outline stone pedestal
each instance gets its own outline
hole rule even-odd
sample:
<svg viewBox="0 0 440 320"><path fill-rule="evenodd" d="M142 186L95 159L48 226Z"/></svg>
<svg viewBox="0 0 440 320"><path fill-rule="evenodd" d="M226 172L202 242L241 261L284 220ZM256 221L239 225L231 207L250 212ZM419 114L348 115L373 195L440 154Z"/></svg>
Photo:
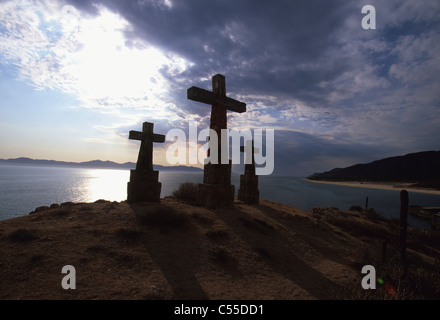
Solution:
<svg viewBox="0 0 440 320"><path fill-rule="evenodd" d="M218 208L228 206L234 204L235 189L235 185L219 185L207 184L203 183L198 185L198 200L199 204L205 207L212 208Z"/></svg>
<svg viewBox="0 0 440 320"><path fill-rule="evenodd" d="M217 208L232 205L234 202L235 190L235 186L231 184L231 168L232 164L230 160L230 164L213 164L209 163L204 166L204 176L203 183L198 185L198 203L203 206L211 208Z"/></svg>
<svg viewBox="0 0 440 320"><path fill-rule="evenodd" d="M240 188L238 191L238 200L242 201L249 204L258 204L259 202L258 176L256 175L241 175L240 178Z"/></svg>
<svg viewBox="0 0 440 320"><path fill-rule="evenodd" d="M204 175L203 182L204 184L223 185L231 185L231 169L232 165L231 160L229 164L213 164L209 163L204 165Z"/></svg>
<svg viewBox="0 0 440 320"><path fill-rule="evenodd" d="M144 170L140 171L136 170L131 170L130 175L130 181L127 186L127 202L131 203L138 202L160 202L161 183L158 180L158 171L148 170Z"/></svg>

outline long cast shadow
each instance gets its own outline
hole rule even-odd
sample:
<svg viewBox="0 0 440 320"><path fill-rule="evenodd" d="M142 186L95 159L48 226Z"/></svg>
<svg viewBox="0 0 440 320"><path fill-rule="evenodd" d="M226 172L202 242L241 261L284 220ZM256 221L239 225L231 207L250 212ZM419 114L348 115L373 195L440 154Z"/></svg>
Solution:
<svg viewBox="0 0 440 320"><path fill-rule="evenodd" d="M300 228L295 228L295 232L301 235L301 237L307 240L307 244L324 256L328 259L342 265L346 265L350 262L345 258L341 257L340 252L330 248L327 244L342 241L332 234L328 234L327 242L323 242L320 237L314 238L312 234L308 234ZM280 212L268 206L263 205L259 205L260 208L272 218L281 224L287 225L289 228L294 226L300 219L304 223L308 223L312 227L312 222L308 221L307 217L301 217L295 218L294 216L290 216L286 218L281 216ZM353 248L347 248L347 256L353 252ZM319 232L323 230L316 230Z"/></svg>
<svg viewBox="0 0 440 320"><path fill-rule="evenodd" d="M237 208L234 209L217 212L217 216L240 238L254 248L262 249L269 254L265 262L276 272L282 276L290 280L306 291L312 296L318 299L332 299L332 293L340 289L339 285L324 277L322 273L314 269L308 265L296 255L288 245L288 240L278 233L274 231L270 231L270 244L265 242L263 229L258 227L254 228L250 225L243 227L243 222L248 221L255 221L252 216Z"/></svg>
<svg viewBox="0 0 440 320"><path fill-rule="evenodd" d="M174 294L174 299L187 300L205 300L209 299L196 277L195 274L199 265L199 256L200 252L198 244L201 236L192 223L183 216L181 220L177 217L177 223L173 220L176 216L171 216L169 221L163 220L157 224L157 220L152 224L147 223L146 219L154 219L158 220L158 216L154 216L154 210L160 210L159 214L166 215L167 210L173 210L163 205L147 206L132 204L131 207L135 213L139 230L143 232L143 244L150 255L154 263L159 267L171 288ZM153 213L152 217L148 218L148 215Z"/></svg>

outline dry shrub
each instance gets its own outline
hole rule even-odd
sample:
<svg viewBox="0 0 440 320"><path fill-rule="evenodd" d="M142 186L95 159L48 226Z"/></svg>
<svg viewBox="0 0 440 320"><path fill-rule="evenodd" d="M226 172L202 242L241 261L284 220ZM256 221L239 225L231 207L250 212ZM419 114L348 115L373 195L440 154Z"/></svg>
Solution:
<svg viewBox="0 0 440 320"><path fill-rule="evenodd" d="M434 263L430 263L424 260L417 254L412 254L408 256L408 266L407 275L404 276L398 248L396 247L389 251L386 261L381 262L378 255L372 255L370 250L366 250L357 260L354 265L361 270L362 266L368 264L373 265L376 270L376 289L364 290L361 285L361 280L364 275L360 275L359 279L352 286L343 288L341 291L335 294L335 299L366 300L440 300L440 277L439 270L440 266L438 260Z"/></svg>
<svg viewBox="0 0 440 320"><path fill-rule="evenodd" d="M349 211L355 211L362 212L364 209L362 207L358 206L351 206L349 209Z"/></svg>
<svg viewBox="0 0 440 320"><path fill-rule="evenodd" d="M196 204L197 202L198 190L198 185L194 183L190 183L186 182L188 183L182 183L177 189L173 191L172 196L178 199L192 204Z"/></svg>

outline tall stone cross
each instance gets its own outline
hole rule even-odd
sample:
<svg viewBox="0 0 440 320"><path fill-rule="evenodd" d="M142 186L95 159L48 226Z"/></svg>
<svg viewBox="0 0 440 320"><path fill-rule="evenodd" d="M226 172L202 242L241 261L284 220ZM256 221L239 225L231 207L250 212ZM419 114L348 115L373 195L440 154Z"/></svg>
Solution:
<svg viewBox="0 0 440 320"><path fill-rule="evenodd" d="M212 105L210 123L210 128L216 131L218 139L218 163L220 163L221 157L221 129L227 129L227 120L226 111L228 110L239 113L246 112L246 104L226 96L225 76L218 74L212 77L212 91L210 91L193 86L187 90L187 99Z"/></svg>
<svg viewBox="0 0 440 320"><path fill-rule="evenodd" d="M153 170L153 142L157 142L162 143L165 141L165 135L153 133L154 123L144 122L142 132L131 130L129 133L129 139L134 140L140 140L141 142L136 168L136 170L140 171L145 170Z"/></svg>
<svg viewBox="0 0 440 320"><path fill-rule="evenodd" d="M251 164L245 164L245 171L243 175L240 175L240 187L238 191L238 200L251 204L254 203L259 203L258 177L255 172L255 167L254 154L260 152L259 148L255 148L254 145L253 140L249 140L246 142L246 146L241 146L240 148L241 152L246 152L246 157L251 157Z"/></svg>
<svg viewBox="0 0 440 320"><path fill-rule="evenodd" d="M129 139L141 141L138 158L135 170L130 170L130 180L127 186L127 202L131 203L149 201L160 202L161 183L158 180L158 171L153 171L153 142L159 142L163 143L165 140L165 135L153 133L154 123L144 122L143 125L142 132L132 130L129 133Z"/></svg>
<svg viewBox="0 0 440 320"><path fill-rule="evenodd" d="M221 147L221 129L227 129L227 110L235 112L242 113L246 111L246 104L226 96L225 76L218 74L212 77L212 91L210 91L193 86L187 90L187 98L191 100L212 105L211 111L210 126L217 134L217 142L218 158L217 164L213 163L208 163L204 165L204 173L203 184L199 184L198 191L199 203L204 206L215 208L233 204L235 193L235 186L231 184L231 161L227 164L222 164ZM208 149L214 148L211 141Z"/></svg>

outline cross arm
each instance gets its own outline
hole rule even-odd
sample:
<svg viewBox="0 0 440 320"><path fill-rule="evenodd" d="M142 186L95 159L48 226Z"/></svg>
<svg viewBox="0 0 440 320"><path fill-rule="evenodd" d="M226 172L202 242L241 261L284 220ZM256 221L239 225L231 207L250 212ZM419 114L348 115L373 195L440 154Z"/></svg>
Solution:
<svg viewBox="0 0 440 320"><path fill-rule="evenodd" d="M144 133L142 132L132 130L130 131L129 132L129 139L132 140L138 140L142 141L144 138ZM151 138L151 142L156 142L161 143L165 142L165 135L159 134L153 134L151 135L147 135L147 137L150 136Z"/></svg>
<svg viewBox="0 0 440 320"><path fill-rule="evenodd" d="M213 92L193 86L187 90L187 98L191 100L204 103L209 104L217 103L223 106L227 109L235 112L242 113L246 111L246 104L244 103L228 97L223 97L215 95Z"/></svg>
<svg viewBox="0 0 440 320"><path fill-rule="evenodd" d="M159 134L153 134L152 138L152 142L156 142L161 143L165 142L165 135Z"/></svg>
<svg viewBox="0 0 440 320"><path fill-rule="evenodd" d="M142 140L142 132L132 130L130 131L129 132L129 139L132 140Z"/></svg>

